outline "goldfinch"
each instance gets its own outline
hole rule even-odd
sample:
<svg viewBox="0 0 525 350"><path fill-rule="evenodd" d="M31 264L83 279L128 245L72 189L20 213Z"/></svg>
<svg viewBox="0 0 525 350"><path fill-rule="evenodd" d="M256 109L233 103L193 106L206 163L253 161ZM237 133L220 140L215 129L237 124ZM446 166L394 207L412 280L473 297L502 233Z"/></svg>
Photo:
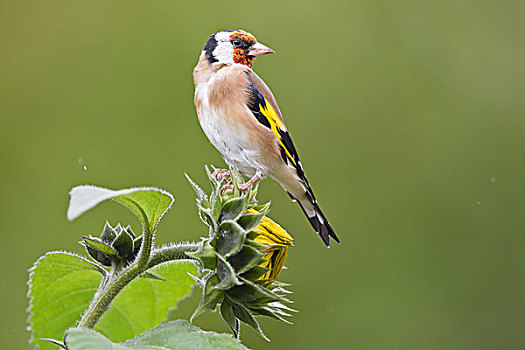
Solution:
<svg viewBox="0 0 525 350"><path fill-rule="evenodd" d="M245 189L258 179L267 176L277 181L287 192L293 201L297 201L313 227L328 247L331 239L340 242L320 208L305 175L295 147L285 125L280 111L272 92L259 76L252 69L252 64L256 56L273 53L272 49L258 42L252 34L242 30L228 30L212 34L206 42L193 73L195 88L194 100L199 121L204 132L210 141L218 150L229 165L235 165L240 172L253 177L240 189Z"/></svg>

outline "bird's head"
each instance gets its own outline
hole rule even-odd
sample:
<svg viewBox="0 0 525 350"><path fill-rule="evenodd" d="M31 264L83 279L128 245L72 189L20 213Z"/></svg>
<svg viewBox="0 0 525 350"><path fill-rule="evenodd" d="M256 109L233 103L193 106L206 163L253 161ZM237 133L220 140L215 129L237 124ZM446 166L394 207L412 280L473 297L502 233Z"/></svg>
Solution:
<svg viewBox="0 0 525 350"><path fill-rule="evenodd" d="M254 58L257 56L265 54L273 53L274 51L268 47L257 42L256 38L251 34L242 30L229 30L215 33L210 36L203 49L207 58L210 63L222 63L227 65L238 64L242 64L251 68Z"/></svg>

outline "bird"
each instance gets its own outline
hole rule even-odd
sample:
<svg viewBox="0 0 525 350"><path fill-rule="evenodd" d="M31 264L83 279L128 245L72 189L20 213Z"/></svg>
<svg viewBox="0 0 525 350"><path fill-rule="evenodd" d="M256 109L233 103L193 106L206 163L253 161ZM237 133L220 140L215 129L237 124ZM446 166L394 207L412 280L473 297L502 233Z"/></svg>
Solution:
<svg viewBox="0 0 525 350"><path fill-rule="evenodd" d="M244 191L260 178L268 177L278 182L288 194L292 200L298 203L314 229L328 248L331 240L340 241L319 206L305 174L295 146L285 125L275 98L268 86L252 69L254 59L258 56L274 53L272 49L258 42L251 33L240 29L219 31L209 36L199 57L198 62L193 71L193 77L195 88L194 101L199 122L205 134L213 145L221 154L228 165L233 165L243 174L252 178L238 187Z"/></svg>

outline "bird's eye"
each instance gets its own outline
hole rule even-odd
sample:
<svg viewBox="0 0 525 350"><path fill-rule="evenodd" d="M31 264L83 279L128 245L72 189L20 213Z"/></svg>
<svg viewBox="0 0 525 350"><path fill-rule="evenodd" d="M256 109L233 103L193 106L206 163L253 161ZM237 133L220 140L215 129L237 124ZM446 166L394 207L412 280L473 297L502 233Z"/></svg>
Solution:
<svg viewBox="0 0 525 350"><path fill-rule="evenodd" d="M238 47L241 45L241 40L237 39L234 39L232 42L233 46Z"/></svg>

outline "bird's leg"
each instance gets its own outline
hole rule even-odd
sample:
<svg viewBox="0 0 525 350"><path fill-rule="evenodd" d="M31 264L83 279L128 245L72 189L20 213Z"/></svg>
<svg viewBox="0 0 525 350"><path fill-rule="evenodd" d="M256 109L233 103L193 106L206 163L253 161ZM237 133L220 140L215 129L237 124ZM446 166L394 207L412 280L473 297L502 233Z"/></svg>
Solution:
<svg viewBox="0 0 525 350"><path fill-rule="evenodd" d="M230 177L231 175L229 170L225 169L216 169L212 175L215 179L219 180L219 181L227 177Z"/></svg>
<svg viewBox="0 0 525 350"><path fill-rule="evenodd" d="M248 181L243 184L238 184L238 186L239 190L245 193L253 184L255 182L261 178L262 177L261 173L257 171L255 175Z"/></svg>

